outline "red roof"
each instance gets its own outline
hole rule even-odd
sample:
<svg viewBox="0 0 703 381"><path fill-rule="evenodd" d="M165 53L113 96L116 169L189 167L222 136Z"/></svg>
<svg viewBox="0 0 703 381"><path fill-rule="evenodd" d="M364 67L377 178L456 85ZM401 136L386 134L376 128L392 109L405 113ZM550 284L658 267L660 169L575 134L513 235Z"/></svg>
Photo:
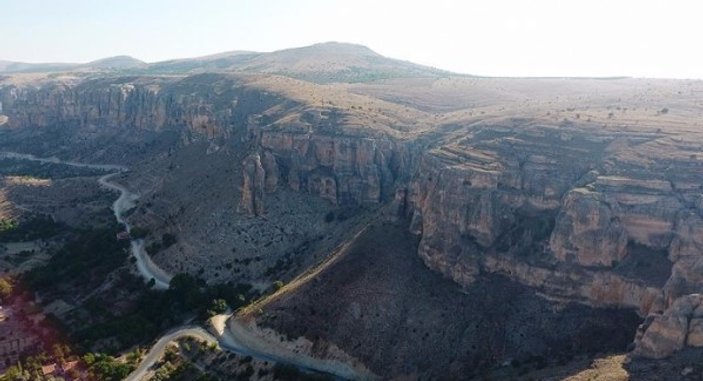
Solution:
<svg viewBox="0 0 703 381"><path fill-rule="evenodd" d="M72 369L77 367L78 363L78 361L69 361L64 364L63 369L64 371L68 371Z"/></svg>
<svg viewBox="0 0 703 381"><path fill-rule="evenodd" d="M42 371L43 375L53 375L56 371L56 369L57 367L55 363L53 364L47 365L43 365L42 367Z"/></svg>

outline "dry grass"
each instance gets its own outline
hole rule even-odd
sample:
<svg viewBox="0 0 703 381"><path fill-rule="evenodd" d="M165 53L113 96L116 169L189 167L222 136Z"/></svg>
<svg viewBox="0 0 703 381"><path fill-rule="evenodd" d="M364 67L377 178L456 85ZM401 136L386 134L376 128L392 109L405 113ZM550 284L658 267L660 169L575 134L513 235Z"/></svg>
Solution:
<svg viewBox="0 0 703 381"><path fill-rule="evenodd" d="M629 374L623 367L626 356L624 355L614 355L594 360L590 368L579 372L571 376L564 378L564 381L625 381L629 380Z"/></svg>
<svg viewBox="0 0 703 381"><path fill-rule="evenodd" d="M404 132L428 129L429 125L427 121L432 115L421 110L372 97L348 92L344 85L320 85L281 76L269 75L253 77L249 85L281 94L304 105L303 109L288 115L286 119L278 120L276 124L283 124L299 117L300 113L307 112L336 111L344 115L344 124L346 130L359 129L371 134L384 133L396 137L402 137Z"/></svg>

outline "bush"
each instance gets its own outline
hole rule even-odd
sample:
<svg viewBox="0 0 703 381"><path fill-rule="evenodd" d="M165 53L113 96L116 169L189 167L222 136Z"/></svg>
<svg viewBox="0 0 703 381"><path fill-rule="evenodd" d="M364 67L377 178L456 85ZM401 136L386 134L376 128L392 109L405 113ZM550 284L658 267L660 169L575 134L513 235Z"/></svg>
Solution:
<svg viewBox="0 0 703 381"><path fill-rule="evenodd" d="M12 294L13 288L12 284L9 279L5 278L0 278L0 298L3 299L7 298Z"/></svg>
<svg viewBox="0 0 703 381"><path fill-rule="evenodd" d="M177 242L176 236L172 234L168 233L166 233L162 235L162 241L161 243L164 249L168 248Z"/></svg>
<svg viewBox="0 0 703 381"><path fill-rule="evenodd" d="M17 226L17 222L11 219L0 219L0 232L4 232L14 230Z"/></svg>
<svg viewBox="0 0 703 381"><path fill-rule="evenodd" d="M221 314L227 311L228 307L227 302L223 299L216 299L211 302L211 306L208 310L208 315L211 316Z"/></svg>
<svg viewBox="0 0 703 381"><path fill-rule="evenodd" d="M330 222L334 221L335 217L335 214L332 210L325 215L324 220L326 223L330 223Z"/></svg>
<svg viewBox="0 0 703 381"><path fill-rule="evenodd" d="M134 367L118 361L113 357L102 354L94 354L88 353L84 358L84 360L89 367L89 373L96 379L107 381L117 381L125 379L130 374Z"/></svg>
<svg viewBox="0 0 703 381"><path fill-rule="evenodd" d="M146 246L145 251L146 249L147 254L151 255L155 255L157 253L162 249L162 245L161 244L157 242L154 242Z"/></svg>
<svg viewBox="0 0 703 381"><path fill-rule="evenodd" d="M40 239L44 239L52 237L60 233L62 229L61 224L55 222L51 216L40 215L32 218L24 222L20 223L10 219L0 219L0 242L29 241Z"/></svg>
<svg viewBox="0 0 703 381"><path fill-rule="evenodd" d="M100 285L108 274L125 263L128 257L126 250L128 243L124 241L116 241L112 229L101 229L80 232L76 238L68 242L57 252L52 256L47 264L30 270L26 275L26 279L34 291L50 292L55 290L57 284L69 284L80 289L91 289Z"/></svg>
<svg viewBox="0 0 703 381"><path fill-rule="evenodd" d="M149 235L151 233L148 229L140 227L134 227L130 229L130 236L134 239L142 239Z"/></svg>

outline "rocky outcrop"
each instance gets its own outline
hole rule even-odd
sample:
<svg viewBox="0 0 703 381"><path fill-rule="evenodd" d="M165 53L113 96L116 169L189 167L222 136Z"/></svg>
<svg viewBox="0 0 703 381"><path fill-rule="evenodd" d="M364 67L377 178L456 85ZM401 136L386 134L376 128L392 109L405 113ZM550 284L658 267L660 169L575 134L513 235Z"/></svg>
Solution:
<svg viewBox="0 0 703 381"><path fill-rule="evenodd" d="M673 300L682 295L703 291L703 219L697 212L690 210L685 210L680 213L675 224L674 237L669 248L669 258L674 264L672 270L672 274L664 288L668 300Z"/></svg>
<svg viewBox="0 0 703 381"><path fill-rule="evenodd" d="M595 155L602 148L598 142L588 141L584 138L550 136L549 129L540 125L517 130L501 127L477 131L462 144L449 144L423 155L408 194L408 209L411 216L411 231L422 236L418 253L429 267L441 272L465 286L470 285L481 266L482 254L493 249L517 253L536 242L544 240L551 231L551 217L559 208L562 196L595 165L595 159L584 158L580 145L590 147ZM536 222L529 225L526 220Z"/></svg>
<svg viewBox="0 0 703 381"><path fill-rule="evenodd" d="M686 346L703 347L703 294L691 294L677 299L665 312L649 316L641 327L635 340L635 349L632 355L658 359L665 358L677 351L682 349Z"/></svg>
<svg viewBox="0 0 703 381"><path fill-rule="evenodd" d="M604 195L583 189L577 189L567 194L550 240L550 245L557 259L565 262L570 261L586 266L611 266L621 260L625 256L628 237L623 227L612 208L604 199Z"/></svg>
<svg viewBox="0 0 703 381"><path fill-rule="evenodd" d="M410 172L412 158L410 152L404 145L389 138L371 138L351 136L332 136L310 132L276 131L255 128L250 132L255 138L257 152L252 156L260 159L247 159L245 169L245 192L242 196L242 204L250 204L250 195L270 193L283 186L291 189L316 195L336 205L352 204L371 205L390 200L395 192L395 184ZM254 181L249 166L259 168L256 172L262 179Z"/></svg>
<svg viewBox="0 0 703 381"><path fill-rule="evenodd" d="M320 196L334 204L376 204L390 199L400 178L408 178L412 170L412 156L405 144L381 133L365 133L349 134L344 131L344 113L334 108L330 110L300 107L296 102L278 93L270 92L248 82L252 78L213 74L202 74L183 78L169 77L129 77L87 80L67 76L57 80L45 79L37 84L17 84L0 83L0 99L10 127L17 129L26 128L63 127L67 130L80 128L94 132L111 129L142 129L154 131L170 130L180 135L180 140L186 144L201 140L215 141L218 147L228 140L248 143L254 153L242 163L244 177L239 209L248 214L264 214L264 194L274 192L282 186Z"/></svg>
<svg viewBox="0 0 703 381"><path fill-rule="evenodd" d="M8 117L7 126L15 128L34 128L62 126L66 128L78 127L104 129L117 128L129 129L133 128L159 131L165 129L174 129L181 132L184 142L227 137L238 127L244 131L250 117L284 101L280 96L247 86L243 81L231 76L203 74L184 78L142 77L128 77L82 81L77 79L48 81L35 85L0 84L0 101L3 105L3 113Z"/></svg>
<svg viewBox="0 0 703 381"><path fill-rule="evenodd" d="M595 306L618 306L635 308L642 314L661 313L676 297L701 290L703 269L701 246L701 211L696 193L701 186L695 165L662 159L661 166L679 165L686 170L670 175L665 171L654 171L648 161L637 162L625 148L611 149L619 137L574 131L566 139L543 126L526 125L521 130L498 127L476 131L460 143L452 143L423 154L407 194L407 208L410 218L410 230L421 237L418 253L428 266L468 288L482 272L499 273L540 290L545 297L568 301L577 301ZM666 156L669 151L657 150L658 155Z"/></svg>
<svg viewBox="0 0 703 381"><path fill-rule="evenodd" d="M239 211L252 215L260 215L264 213L264 192L266 181L266 173L262 165L261 157L257 152L248 156L242 164L243 170L243 183L241 193L242 194L239 206Z"/></svg>
<svg viewBox="0 0 703 381"><path fill-rule="evenodd" d="M628 279L612 272L596 271L587 269L561 266L548 268L529 264L519 260L500 255L489 255L482 258L481 269L488 272L502 274L521 283L540 290L541 294L549 299L578 302L598 307L617 307L634 308L644 315L655 311L660 312L664 310L665 305L661 290L655 287L648 286L636 279Z"/></svg>
<svg viewBox="0 0 703 381"><path fill-rule="evenodd" d="M550 241L550 246L556 257L562 261L572 261L584 266L601 266L612 267L624 258L628 241L655 249L667 249L671 242L675 220L678 212L683 208L669 182L655 179L639 179L621 176L597 176L593 182L569 192L565 198Z"/></svg>

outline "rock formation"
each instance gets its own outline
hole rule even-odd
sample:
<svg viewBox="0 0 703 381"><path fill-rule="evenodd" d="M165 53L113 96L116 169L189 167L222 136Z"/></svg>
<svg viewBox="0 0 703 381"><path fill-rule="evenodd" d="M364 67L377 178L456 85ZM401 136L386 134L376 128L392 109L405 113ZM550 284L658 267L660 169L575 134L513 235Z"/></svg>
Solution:
<svg viewBox="0 0 703 381"><path fill-rule="evenodd" d="M678 299L662 314L656 314L648 316L645 322L641 327L635 340L636 346L633 354L646 357L658 359L667 357L676 351L681 350L684 346L703 347L703 294L689 294Z"/></svg>
<svg viewBox="0 0 703 381"><path fill-rule="evenodd" d="M261 180L250 180L250 170L246 169L245 183L242 204L250 204L251 194L262 195L257 199L262 200L264 193L275 192L279 186L316 195L334 204L376 204L389 200L395 192L394 186L399 178L409 171L408 164L408 153L400 144L388 139L348 137L303 133L271 131L265 129L256 136L258 151L246 161L245 168L256 167L256 176L261 176ZM246 210L255 210L247 206Z"/></svg>

